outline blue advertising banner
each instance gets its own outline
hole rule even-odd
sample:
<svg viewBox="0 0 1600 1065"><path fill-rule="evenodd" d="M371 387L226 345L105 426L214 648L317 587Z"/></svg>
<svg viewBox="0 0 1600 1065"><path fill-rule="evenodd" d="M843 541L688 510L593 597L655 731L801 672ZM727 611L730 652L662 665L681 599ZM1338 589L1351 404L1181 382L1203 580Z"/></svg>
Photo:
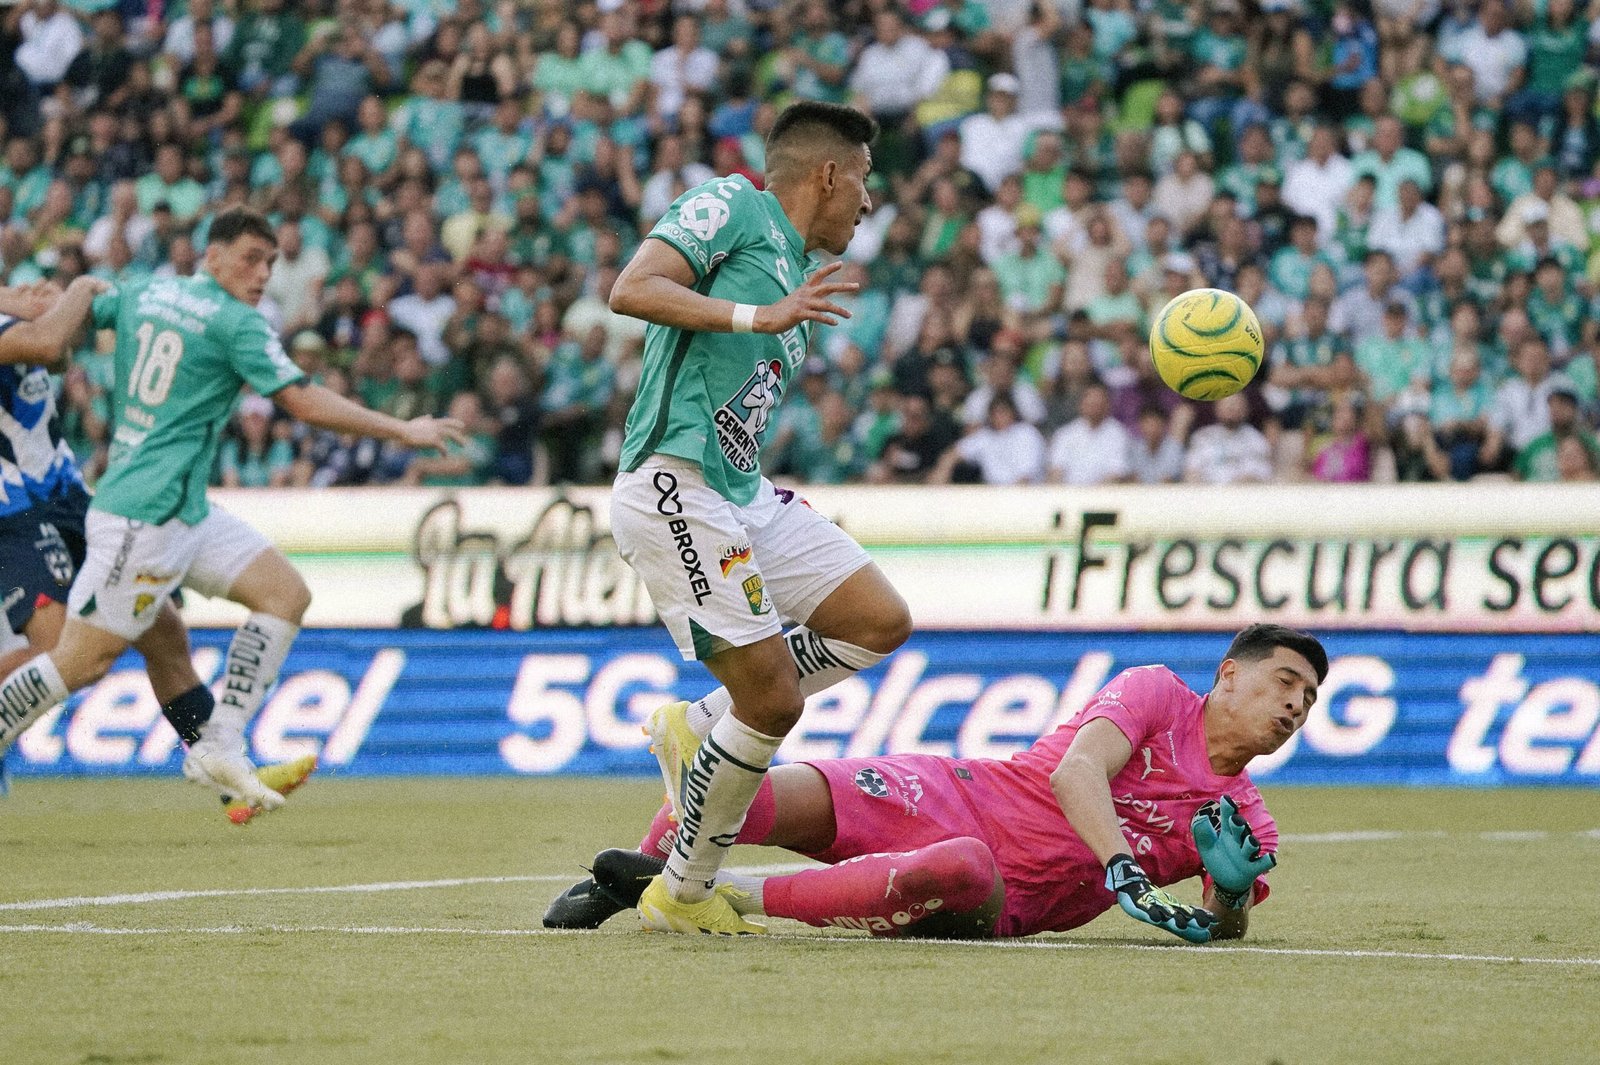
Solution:
<svg viewBox="0 0 1600 1065"><path fill-rule="evenodd" d="M353 774L651 774L655 769L639 725L664 698L698 696L714 683L700 665L681 662L661 629L620 628L527 631L307 630L299 639L280 683L252 727L253 755L261 763L317 752L326 771ZM1282 750L1251 768L1263 782L1313 784L1600 784L1600 635L1468 635L1325 631L1333 666L1306 727ZM910 751L971 757L1005 757L1070 717L1121 668L1157 662L1168 665L1199 691L1207 689L1229 634L1031 632L922 632L885 664L814 699L781 755L790 760ZM18 775L176 773L180 761L176 737L161 718L137 657L129 655L107 678L26 733L10 760ZM195 658L201 676L215 679L229 632L196 631Z"/></svg>

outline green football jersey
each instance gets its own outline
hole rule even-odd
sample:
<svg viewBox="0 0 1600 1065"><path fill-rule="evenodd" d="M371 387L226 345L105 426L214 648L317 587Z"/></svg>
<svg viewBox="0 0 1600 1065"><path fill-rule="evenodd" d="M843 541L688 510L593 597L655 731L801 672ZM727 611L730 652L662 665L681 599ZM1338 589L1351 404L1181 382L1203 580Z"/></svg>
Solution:
<svg viewBox="0 0 1600 1065"><path fill-rule="evenodd" d="M111 394L114 427L108 467L99 483L92 505L97 509L154 525L176 520L195 526L208 514L206 489L224 426L245 383L266 396L304 378L258 310L226 293L212 277L203 273L190 277L147 279L103 294L94 301L92 316L96 327L116 330L115 381Z"/></svg>
<svg viewBox="0 0 1600 1065"><path fill-rule="evenodd" d="M621 464L623 471L635 470L654 452L698 462L709 486L738 506L753 500L760 480L759 453L775 409L808 353L812 323L805 322L781 334L696 333L652 324L646 330L641 381L628 417ZM804 252L804 243L772 193L758 191L745 177L734 176L708 181L683 193L649 235L680 251L696 276L695 290L705 295L760 306L775 303L801 285L815 266Z"/></svg>

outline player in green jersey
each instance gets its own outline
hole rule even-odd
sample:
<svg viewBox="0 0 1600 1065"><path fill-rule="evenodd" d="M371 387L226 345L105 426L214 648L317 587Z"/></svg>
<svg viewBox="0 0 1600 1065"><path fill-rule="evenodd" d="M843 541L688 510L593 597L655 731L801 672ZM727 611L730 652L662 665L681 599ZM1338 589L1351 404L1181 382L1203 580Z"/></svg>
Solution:
<svg viewBox="0 0 1600 1065"><path fill-rule="evenodd" d="M207 502L205 491L223 429L244 383L272 399L298 420L343 433L385 438L412 448L435 448L465 438L459 421L426 417L403 421L367 409L306 380L257 309L277 252L275 232L260 214L237 208L219 213L211 227L203 271L190 278L148 279L97 296L91 313L95 326L116 331L113 437L109 464L87 514L87 556L68 593L68 618L54 650L31 659L0 682L0 752L33 721L75 691L100 679L123 652L149 630L178 586L241 603L251 612L229 646L213 708L209 691L199 688L177 710L178 731L188 744L184 775L242 799L253 810L281 806L283 796L260 781L244 750L243 732L274 682L309 604L309 590L287 559L258 532Z"/></svg>
<svg viewBox="0 0 1600 1065"><path fill-rule="evenodd" d="M905 603L858 544L804 503L761 477L758 455L776 407L805 360L815 322L833 325L849 314L830 298L858 287L830 279L841 263L816 268L811 252L843 253L871 203L866 187L876 123L853 108L808 101L789 106L776 120L767 144L767 191L738 176L715 179L684 192L654 228L614 285L611 309L648 321L641 383L630 416L612 506L612 530L622 555L638 573L685 659L700 659L725 687L695 703L672 703L653 714L649 731L681 823L665 874L646 890L639 909L653 929L737 934L762 930L740 917L711 883L778 746L800 717L805 697L881 660L907 639L911 623Z"/></svg>

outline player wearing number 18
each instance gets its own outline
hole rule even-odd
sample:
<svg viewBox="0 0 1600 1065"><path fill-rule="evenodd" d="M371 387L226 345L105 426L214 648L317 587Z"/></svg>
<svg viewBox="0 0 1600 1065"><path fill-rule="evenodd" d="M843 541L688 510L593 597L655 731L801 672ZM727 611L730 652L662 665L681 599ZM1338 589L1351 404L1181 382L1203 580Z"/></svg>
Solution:
<svg viewBox="0 0 1600 1065"><path fill-rule="evenodd" d="M108 466L87 515L87 554L68 595L67 619L54 650L25 662L0 683L0 750L71 692L99 680L123 651L146 633L178 586L241 603L251 612L228 648L216 704L202 687L170 717L188 746L184 775L243 799L250 809L274 809L283 797L258 779L244 750L243 733L274 682L309 604L309 589L284 556L253 528L207 502L206 489L221 434L245 383L302 421L343 433L384 438L412 448L435 448L464 436L459 421L424 417L405 421L371 411L305 379L257 308L278 251L274 229L261 215L233 208L214 218L202 271L192 277L144 280L100 294L92 304L92 324L116 333L113 437Z"/></svg>
<svg viewBox="0 0 1600 1065"><path fill-rule="evenodd" d="M1237 295L1222 290L1206 288L1188 291L1172 299L1158 314L1151 328L1150 346L1156 370L1167 385L1187 399L1213 401L1238 392L1250 382L1262 363L1263 341L1260 325L1252 309Z"/></svg>

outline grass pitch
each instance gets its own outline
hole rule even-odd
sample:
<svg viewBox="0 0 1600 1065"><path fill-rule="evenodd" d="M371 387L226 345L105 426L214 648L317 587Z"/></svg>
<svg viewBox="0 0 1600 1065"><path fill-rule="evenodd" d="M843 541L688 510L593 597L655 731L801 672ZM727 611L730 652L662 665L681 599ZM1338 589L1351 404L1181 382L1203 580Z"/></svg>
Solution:
<svg viewBox="0 0 1600 1065"><path fill-rule="evenodd" d="M601 846L634 843L660 792L642 780L313 780L284 811L235 829L192 787L175 780L23 781L0 809L0 1060L11 1063L524 1063L1008 1063L1597 1062L1600 1048L1600 790L1487 792L1269 789L1267 798L1286 836L1273 892L1243 944L1190 948L1111 913L1075 934L997 946L884 942L777 921L766 940L717 941L636 933L629 914L593 934L538 931L545 904ZM784 852L742 848L734 864L786 862Z"/></svg>

